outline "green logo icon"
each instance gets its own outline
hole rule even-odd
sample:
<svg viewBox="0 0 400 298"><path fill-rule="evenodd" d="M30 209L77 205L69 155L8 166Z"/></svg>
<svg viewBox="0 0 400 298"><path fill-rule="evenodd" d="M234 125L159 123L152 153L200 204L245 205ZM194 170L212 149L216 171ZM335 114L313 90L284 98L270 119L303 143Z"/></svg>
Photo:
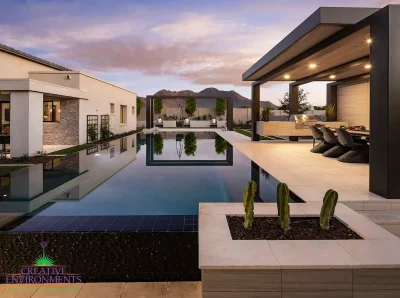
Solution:
<svg viewBox="0 0 400 298"><path fill-rule="evenodd" d="M50 266L54 265L55 262L54 261L52 258L46 255L45 248L47 246L47 242L41 242L42 252L42 254L35 260L34 265L37 266Z"/></svg>

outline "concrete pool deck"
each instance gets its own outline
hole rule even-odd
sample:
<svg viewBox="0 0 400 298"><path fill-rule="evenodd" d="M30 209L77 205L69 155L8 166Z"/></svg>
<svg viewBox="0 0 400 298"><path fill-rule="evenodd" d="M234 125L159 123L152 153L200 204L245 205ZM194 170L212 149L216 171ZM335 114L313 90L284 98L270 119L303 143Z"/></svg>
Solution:
<svg viewBox="0 0 400 298"><path fill-rule="evenodd" d="M114 283L92 283L70 284L34 284L8 285L4 284L0 285L0 297L5 298L95 298L183 298L202 298L202 293L201 282L153 282L121 283L118 282Z"/></svg>

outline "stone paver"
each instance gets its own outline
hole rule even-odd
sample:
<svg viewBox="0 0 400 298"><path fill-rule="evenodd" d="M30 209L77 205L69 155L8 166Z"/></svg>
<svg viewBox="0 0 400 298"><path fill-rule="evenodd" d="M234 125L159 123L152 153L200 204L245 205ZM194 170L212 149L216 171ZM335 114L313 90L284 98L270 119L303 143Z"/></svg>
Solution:
<svg viewBox="0 0 400 298"><path fill-rule="evenodd" d="M77 298L120 298L123 292L126 285L125 283L121 283L115 282L117 283L88 283L84 284L84 285L77 296Z"/></svg>
<svg viewBox="0 0 400 298"><path fill-rule="evenodd" d="M167 290L168 282L138 282L136 283L127 283L123 292L122 297L123 298L165 298L167 294Z"/></svg>
<svg viewBox="0 0 400 298"><path fill-rule="evenodd" d="M74 298L77 296L84 284L81 284L78 283L74 284L44 284L33 294L32 298Z"/></svg>
<svg viewBox="0 0 400 298"><path fill-rule="evenodd" d="M157 298L202 298L201 282L135 282L133 283L97 283L75 284L32 284L12 285L0 284L0 297L3 298L104 298Z"/></svg>
<svg viewBox="0 0 400 298"><path fill-rule="evenodd" d="M13 284L8 284L10 285L2 284L4 285L0 285L0 297L3 298L29 298L39 289L41 285L32 284L23 284L19 285Z"/></svg>
<svg viewBox="0 0 400 298"><path fill-rule="evenodd" d="M201 282L174 282L172 283L168 283L168 286L166 298L201 298L202 296L202 291Z"/></svg>

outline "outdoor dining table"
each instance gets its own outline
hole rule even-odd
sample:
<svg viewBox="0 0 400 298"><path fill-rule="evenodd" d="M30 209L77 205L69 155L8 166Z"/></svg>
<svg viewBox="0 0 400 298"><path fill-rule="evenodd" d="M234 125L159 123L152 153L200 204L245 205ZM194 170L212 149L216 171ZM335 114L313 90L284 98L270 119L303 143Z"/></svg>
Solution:
<svg viewBox="0 0 400 298"><path fill-rule="evenodd" d="M352 135L359 136L368 137L368 139L370 135L370 131L368 130L360 131L362 130L352 130L346 129L347 132ZM332 131L336 133L336 129L334 128L328 128Z"/></svg>

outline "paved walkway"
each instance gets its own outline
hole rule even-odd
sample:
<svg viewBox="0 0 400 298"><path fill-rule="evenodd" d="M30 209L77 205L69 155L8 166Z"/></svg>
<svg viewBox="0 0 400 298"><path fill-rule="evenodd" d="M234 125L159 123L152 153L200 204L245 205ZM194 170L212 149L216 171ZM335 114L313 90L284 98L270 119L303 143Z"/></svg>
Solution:
<svg viewBox="0 0 400 298"><path fill-rule="evenodd" d="M296 142L283 141L279 140L269 141L252 142L249 137L230 131L215 130L237 149L256 163L262 168L280 181L287 183L290 189L300 197L306 201L322 201L324 195L327 190L331 188L338 191L340 202L348 202L347 205L355 210L389 210L398 208L400 210L399 200L388 200L369 191L369 164L351 164L338 162L336 159L325 158L320 154L314 154L309 151L312 147L312 142L307 140Z"/></svg>
<svg viewBox="0 0 400 298"><path fill-rule="evenodd" d="M30 284L18 285L0 285L0 297L3 298L201 298L201 282L175 282L143 283L140 282L136 283L97 283L75 284Z"/></svg>

